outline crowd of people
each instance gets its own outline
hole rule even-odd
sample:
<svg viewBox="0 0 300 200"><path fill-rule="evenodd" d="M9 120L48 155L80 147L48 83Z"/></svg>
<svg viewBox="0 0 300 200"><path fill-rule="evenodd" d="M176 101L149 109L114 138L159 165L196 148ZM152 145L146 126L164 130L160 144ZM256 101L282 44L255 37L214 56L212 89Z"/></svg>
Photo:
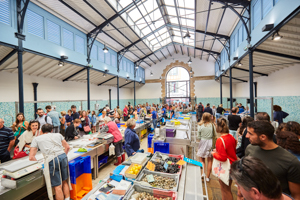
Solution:
<svg viewBox="0 0 300 200"><path fill-rule="evenodd" d="M202 176L209 183L211 173L219 169L213 169L214 160L230 163L231 167L223 171L230 174L230 180L224 182L220 177L219 181L223 200L233 200L231 189L232 180L238 185L238 199L291 199L300 200L300 124L291 120L284 124L283 119L288 116L279 106L275 105L273 123L266 112L257 113L254 119L249 116L249 108L244 108L241 103L231 109L226 119L224 115L225 110L221 104L217 108L208 104L204 106L201 102L193 107L191 103L156 104L147 104L133 106L129 104L122 109L118 106L112 110L107 105L99 111L97 115L95 111L77 111L76 105L72 105L70 110L59 113L49 105L45 107L46 114L42 108L36 110L37 118L28 122L22 113L17 113L16 120L10 128L4 126L4 120L0 118L0 159L1 163L11 160L10 151L14 150L14 159L29 155L30 160L35 160L35 154L39 148L48 159L47 154L54 155L53 163L49 162L49 170L60 163L64 163L69 149L67 141L75 140L86 134L98 132L103 133L111 133L114 137L115 152L117 160L116 166L125 161L125 154L123 148L121 133L116 124L122 120L127 122L127 128L124 133L125 139L124 145L127 156L132 156L138 152L142 152L139 138L135 131L136 119L141 119L151 114L154 129L157 125L158 113L164 118L174 118L177 112L186 111L197 111L199 146L197 150L197 156L204 165ZM63 195L63 191L58 185L68 188L65 175L61 181L51 178L51 184L57 193ZM60 174L66 174L62 170Z"/></svg>
<svg viewBox="0 0 300 200"><path fill-rule="evenodd" d="M246 115L237 115L240 113L244 113L246 109L240 110L240 106L232 108L230 113L226 118L221 114L225 111L220 104L216 111L216 121L208 103L205 109L202 104L198 104L197 116L202 118L198 124L198 137L200 140L197 155L202 163L204 164L202 177L208 182L210 181L210 174L222 171L223 174L230 173L230 180L224 181L224 175L218 176L222 194L222 200L233 200L231 189L232 180L234 180L238 187L238 193L237 195L239 200L245 199L249 200L264 199L279 199L277 200L291 199L300 200L300 124L292 121L283 124L283 120L288 114L283 112L280 107L274 110L274 120L279 126L271 122L270 116L265 112L260 112L256 114L255 119ZM224 168L220 167L213 168L215 160L221 163ZM226 163L227 159L232 167L226 168Z"/></svg>

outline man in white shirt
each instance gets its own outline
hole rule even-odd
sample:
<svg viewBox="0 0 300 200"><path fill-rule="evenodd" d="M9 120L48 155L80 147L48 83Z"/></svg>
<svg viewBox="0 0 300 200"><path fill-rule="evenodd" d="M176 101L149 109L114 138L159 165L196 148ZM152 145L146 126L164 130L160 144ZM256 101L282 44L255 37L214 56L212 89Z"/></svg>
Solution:
<svg viewBox="0 0 300 200"><path fill-rule="evenodd" d="M51 200L53 199L52 188L53 187L56 195L56 199L63 200L70 200L70 188L68 184L69 176L69 171L68 160L67 155L70 148L68 144L61 134L51 133L54 127L50 124L44 124L41 129L42 133L39 137L35 137L32 142L31 145L29 157L29 160L36 161L35 156L39 148L42 153L45 159L44 164L44 173L48 194L49 199Z"/></svg>
<svg viewBox="0 0 300 200"><path fill-rule="evenodd" d="M51 124L52 126L52 119L46 115L45 114L42 108L38 108L36 114L38 115L37 119L40 123L40 127L41 127L45 124Z"/></svg>

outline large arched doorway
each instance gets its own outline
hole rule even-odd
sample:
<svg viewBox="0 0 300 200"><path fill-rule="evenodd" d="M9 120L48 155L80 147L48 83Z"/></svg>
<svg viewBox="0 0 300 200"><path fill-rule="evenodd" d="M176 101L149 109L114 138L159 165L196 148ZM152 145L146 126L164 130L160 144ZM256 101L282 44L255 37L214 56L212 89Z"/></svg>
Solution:
<svg viewBox="0 0 300 200"><path fill-rule="evenodd" d="M176 102L180 102L187 103L191 101L190 82L190 73L185 68L181 67L177 66L179 67L174 67L169 70L166 75L166 103L171 104L175 103Z"/></svg>

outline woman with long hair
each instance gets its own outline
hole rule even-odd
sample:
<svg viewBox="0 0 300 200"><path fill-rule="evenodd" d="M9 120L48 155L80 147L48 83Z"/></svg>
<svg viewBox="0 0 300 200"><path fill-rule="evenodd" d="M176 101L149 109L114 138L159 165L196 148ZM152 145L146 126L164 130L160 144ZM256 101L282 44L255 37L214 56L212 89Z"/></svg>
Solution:
<svg viewBox="0 0 300 200"><path fill-rule="evenodd" d="M39 136L40 134L39 129L40 131L40 124L38 120L31 120L29 123L27 130L19 137L19 142L14 151L14 159L19 158L20 158L20 154L22 151L26 151L26 154L23 153L25 156L28 155L31 143L35 137ZM25 149L26 147L27 149L27 150ZM20 153L16 153L17 152L18 152Z"/></svg>
<svg viewBox="0 0 300 200"><path fill-rule="evenodd" d="M84 111L81 111L81 116L80 121L81 119L81 128L79 128L80 132L80 136L84 136L82 135L87 134L89 133L89 131L85 131L85 126L86 127L91 125L90 124L89 118L86 111L82 110ZM86 130L90 130L91 129L86 129Z"/></svg>
<svg viewBox="0 0 300 200"><path fill-rule="evenodd" d="M203 172L202 177L206 177L206 181L208 182L211 180L209 179L212 167L212 157L211 150L215 148L213 145L213 138L214 134L216 136L215 130L216 130L215 126L211 121L211 114L209 113L204 113L202 117L202 119L198 124L198 137L200 140L198 148L197 155L202 163L203 163ZM207 171L205 174L205 159L207 159Z"/></svg>
<svg viewBox="0 0 300 200"><path fill-rule="evenodd" d="M255 120L252 117L248 116L247 116L242 119L242 123L240 123L240 125L237 131L237 145L236 149L238 149L241 145L242 141L242 137L245 131L246 131L247 125L249 123Z"/></svg>
<svg viewBox="0 0 300 200"><path fill-rule="evenodd" d="M16 116L16 120L13 124L12 129L15 133L14 132L15 141L15 145L17 145L19 141L18 138L27 130L28 126L29 123L25 120L25 117L23 113L18 113Z"/></svg>
<svg viewBox="0 0 300 200"><path fill-rule="evenodd" d="M277 144L291 153L297 157L300 162L300 142L298 137L294 132L288 131L277 131L276 135L277 139Z"/></svg>
<svg viewBox="0 0 300 200"><path fill-rule="evenodd" d="M216 144L216 148L212 153L213 157L219 161L224 162L228 159L229 159L231 165L234 161L238 160L237 159L236 152L236 141L234 137L230 134L229 133L229 129L227 124L227 120L223 118L218 118L217 123L216 131L221 134L221 137L217 139ZM233 200L233 197L231 192L231 188L232 180L229 180L229 185L226 185L223 181L219 179L220 187L221 185L222 200Z"/></svg>

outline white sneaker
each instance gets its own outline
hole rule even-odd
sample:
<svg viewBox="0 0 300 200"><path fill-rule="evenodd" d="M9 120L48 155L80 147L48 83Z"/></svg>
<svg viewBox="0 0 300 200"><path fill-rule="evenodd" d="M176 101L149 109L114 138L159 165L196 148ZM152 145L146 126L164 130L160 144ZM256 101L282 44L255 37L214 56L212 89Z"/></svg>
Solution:
<svg viewBox="0 0 300 200"><path fill-rule="evenodd" d="M206 182L209 182L211 180L208 178L206 178Z"/></svg>
<svg viewBox="0 0 300 200"><path fill-rule="evenodd" d="M205 173L203 173L201 177L202 178L206 177L205 176Z"/></svg>

